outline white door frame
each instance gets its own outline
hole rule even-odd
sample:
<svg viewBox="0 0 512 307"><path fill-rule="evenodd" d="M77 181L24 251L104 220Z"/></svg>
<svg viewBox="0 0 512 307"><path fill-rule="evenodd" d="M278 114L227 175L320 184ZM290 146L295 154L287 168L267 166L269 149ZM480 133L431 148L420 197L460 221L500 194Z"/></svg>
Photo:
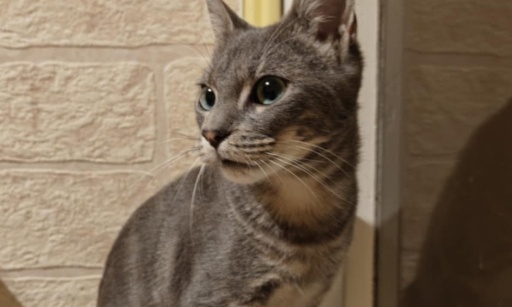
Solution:
<svg viewBox="0 0 512 307"><path fill-rule="evenodd" d="M401 169L402 147L401 143L403 107L403 74L404 62L403 57L404 39L403 35L404 9L405 0L382 0L381 5L380 57L379 98L379 120L377 188L378 200L377 221L376 274L375 278L376 284L375 299L376 307L397 307L399 303L400 275L400 231Z"/></svg>

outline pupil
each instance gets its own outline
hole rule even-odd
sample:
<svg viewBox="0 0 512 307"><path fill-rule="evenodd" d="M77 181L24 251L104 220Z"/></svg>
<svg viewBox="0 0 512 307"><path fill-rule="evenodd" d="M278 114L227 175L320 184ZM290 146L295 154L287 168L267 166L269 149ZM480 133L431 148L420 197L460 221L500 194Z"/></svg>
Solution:
<svg viewBox="0 0 512 307"><path fill-rule="evenodd" d="M264 97L270 100L274 100L278 97L279 93L279 89L276 85L276 83L270 81L266 81L264 84Z"/></svg>
<svg viewBox="0 0 512 307"><path fill-rule="evenodd" d="M215 102L215 96L212 90L210 89L209 88L206 92L205 97L206 101L209 106L213 106Z"/></svg>

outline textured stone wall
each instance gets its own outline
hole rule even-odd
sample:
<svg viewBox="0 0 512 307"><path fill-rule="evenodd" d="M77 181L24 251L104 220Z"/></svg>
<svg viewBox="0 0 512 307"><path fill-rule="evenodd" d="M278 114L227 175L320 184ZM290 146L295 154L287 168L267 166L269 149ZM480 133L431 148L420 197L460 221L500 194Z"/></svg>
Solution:
<svg viewBox="0 0 512 307"><path fill-rule="evenodd" d="M465 163L478 152L512 147L512 131L505 128L495 131L500 136L508 135L509 143L496 144L497 139L489 135L482 137L489 125L504 112L503 106L512 103L512 0L411 0L406 2L406 92L404 134L405 152L403 209L401 219L401 261L402 285L405 289L413 283L415 288L408 292L408 306L508 306L512 300L504 298L505 292L490 294L484 285L496 280L491 271L484 269L492 266L512 268L512 261L503 261L499 266L492 262L497 259L510 259L510 248L507 256L489 252L489 247L502 245L498 216L510 214L511 210L498 212L492 204L509 206L512 198L500 199L494 192L482 190L483 185L470 184L479 180L493 158L472 159L473 165ZM484 198L474 203L455 194L468 183L465 194L478 193ZM512 181L497 183L498 173L489 173L485 180L494 182L495 186L510 185ZM481 242L477 233L486 233L485 240ZM497 151L495 159L504 159ZM502 167L509 165L505 158ZM480 222L489 217L485 225Z"/></svg>
<svg viewBox="0 0 512 307"><path fill-rule="evenodd" d="M172 177L190 167L194 159L189 154L169 167L171 157L194 144L180 135L196 135L196 126L192 110L196 95L195 83L209 56L212 40L204 0L94 1L67 0L31 1L0 0L0 307L24 306L81 307L94 306L97 288L106 256L117 233L130 214L144 199ZM238 0L229 0L229 5L238 11Z"/></svg>

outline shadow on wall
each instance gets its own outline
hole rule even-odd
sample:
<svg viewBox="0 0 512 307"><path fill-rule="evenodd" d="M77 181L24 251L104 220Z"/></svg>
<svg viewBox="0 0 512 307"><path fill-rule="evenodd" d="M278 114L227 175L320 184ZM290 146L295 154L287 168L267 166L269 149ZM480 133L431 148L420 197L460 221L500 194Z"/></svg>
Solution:
<svg viewBox="0 0 512 307"><path fill-rule="evenodd" d="M0 280L0 306L3 307L23 307L20 302L18 302L16 298L14 296L8 289L4 283Z"/></svg>
<svg viewBox="0 0 512 307"><path fill-rule="evenodd" d="M415 280L405 291L401 306L406 307L508 307L512 306L512 98L507 105L478 128L459 156L458 163L446 184L435 209L428 230L428 234L422 251L420 264Z"/></svg>

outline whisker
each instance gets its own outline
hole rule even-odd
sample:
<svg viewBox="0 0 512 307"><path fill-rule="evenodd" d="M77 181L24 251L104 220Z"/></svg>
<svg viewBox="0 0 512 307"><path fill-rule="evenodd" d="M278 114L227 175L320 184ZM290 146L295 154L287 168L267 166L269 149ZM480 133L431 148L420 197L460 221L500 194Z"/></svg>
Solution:
<svg viewBox="0 0 512 307"><path fill-rule="evenodd" d="M174 132L174 134L175 134L182 137L187 138L191 140L198 140L198 137L196 136L190 136L180 132Z"/></svg>
<svg viewBox="0 0 512 307"><path fill-rule="evenodd" d="M268 160L268 162L270 162L276 165L286 171L293 176L303 184L317 200L319 200L318 196L316 194L301 178L291 171L286 168L285 166L281 165L273 160Z"/></svg>
<svg viewBox="0 0 512 307"><path fill-rule="evenodd" d="M291 140L287 141L281 141L281 143L284 142L294 142L312 146L313 147L317 148L337 158L343 162L355 169L356 169L356 166L355 166L342 157L329 150L326 149L316 144L302 141L296 140ZM309 148L299 147L302 148L307 149Z"/></svg>
<svg viewBox="0 0 512 307"><path fill-rule="evenodd" d="M246 153L242 153L246 158L248 163L254 163L262 172L265 176L269 182L271 182L270 177L269 178L268 174L260 164L256 161L250 158Z"/></svg>
<svg viewBox="0 0 512 307"><path fill-rule="evenodd" d="M323 162L323 160L311 159L307 159L303 157L298 157L290 155L288 155L281 153L276 153L283 157L287 157L287 158L299 161L316 162ZM309 167L313 169L315 169L311 166L307 166ZM272 154L277 154L275 153L274 153Z"/></svg>
<svg viewBox="0 0 512 307"><path fill-rule="evenodd" d="M275 174L277 178L282 185L283 181L281 177L278 172L276 173ZM271 168L268 163L264 160L263 159L259 161L269 168Z"/></svg>
<svg viewBox="0 0 512 307"><path fill-rule="evenodd" d="M205 38L202 33L199 33L199 34L201 37L201 42L200 42L205 48L206 49L208 58L211 59L212 54L210 50L205 42ZM208 68L210 71L213 70L213 66L211 61L204 60L207 62Z"/></svg>
<svg viewBox="0 0 512 307"><path fill-rule="evenodd" d="M171 164L178 161L189 153L192 152L196 151L201 147L197 146L194 146L194 147L181 151L177 154L173 156L165 161L157 165L148 171L142 176L134 182L129 186L128 190L132 190L135 186L143 180L144 176L150 177L154 177L154 176L159 174L162 169Z"/></svg>
<svg viewBox="0 0 512 307"><path fill-rule="evenodd" d="M185 45L189 50L194 49L194 51L198 53L204 61L206 65L207 66L211 66L211 64L206 58L202 52L198 49L196 45ZM202 70L206 67L200 65L196 65Z"/></svg>
<svg viewBox="0 0 512 307"><path fill-rule="evenodd" d="M204 36L202 39L202 43L201 43L205 50L206 50L208 58L211 58L212 53L208 45L208 43L207 45L204 41Z"/></svg>
<svg viewBox="0 0 512 307"><path fill-rule="evenodd" d="M305 297L305 294L303 290L297 282L295 283L294 284L295 287L302 296Z"/></svg>
<svg viewBox="0 0 512 307"><path fill-rule="evenodd" d="M209 57L211 57L211 53L212 54L208 46L205 42L205 38L203 34L201 33L198 34L201 36L201 43L205 48L207 52Z"/></svg>
<svg viewBox="0 0 512 307"><path fill-rule="evenodd" d="M244 155L243 162L249 165L251 165L255 164L253 159L251 159L249 155L247 153L241 152L240 153ZM226 152L226 153L230 159L230 160L237 161L237 157L230 152Z"/></svg>
<svg viewBox="0 0 512 307"><path fill-rule="evenodd" d="M312 166L309 165L296 159L295 157L291 157L291 161L292 159L294 164L300 165L305 169L311 172L311 176L312 175L315 173L319 173L321 174L322 172ZM323 178L334 184L335 184L335 181L334 181L327 176L323 176ZM285 158L287 157L281 154L279 155L283 158ZM290 160L290 156L288 156L289 161Z"/></svg>
<svg viewBox="0 0 512 307"><path fill-rule="evenodd" d="M285 163L288 161L288 165L290 165L300 170L309 175L313 179L318 182L321 186L330 192L339 199L349 204L353 203L349 201L334 191L323 182L322 183L321 178L320 178L304 167L304 164L301 164L299 161L288 159L286 161L284 157L279 157L279 155L271 153L268 153L274 156L281 161ZM329 180L332 182L332 180L328 179Z"/></svg>
<svg viewBox="0 0 512 307"><path fill-rule="evenodd" d="M196 158L193 162L189 169L188 169L186 173L181 179L179 184L172 201L172 204L174 204L177 197L183 186L183 184L186 180L195 166L196 166L196 164L200 159L201 158Z"/></svg>
<svg viewBox="0 0 512 307"><path fill-rule="evenodd" d="M270 178L268 174L264 169L258 162L254 161L254 162L262 172L265 176L267 179L267 181L271 182Z"/></svg>
<svg viewBox="0 0 512 307"><path fill-rule="evenodd" d="M195 197L198 185L200 179L204 171L205 167L205 165L202 165L199 171L195 181L192 193L190 206L189 211L189 229L191 237L192 238L193 215Z"/></svg>
<svg viewBox="0 0 512 307"><path fill-rule="evenodd" d="M166 139L166 140L161 142L162 144L166 144L177 140L186 141L194 141L191 139L180 137L175 137L173 138ZM193 140L196 141L197 141L197 139Z"/></svg>
<svg viewBox="0 0 512 307"><path fill-rule="evenodd" d="M286 157L286 156L280 154L272 153L268 153L268 154L273 156L276 158L285 160L282 162L288 163L293 166L299 168L307 174L311 176L312 177L316 177L313 171L317 171L315 170L311 170L306 168L307 165L306 165L295 159Z"/></svg>
<svg viewBox="0 0 512 307"><path fill-rule="evenodd" d="M340 165L330 158L323 154L322 153L310 148L297 145L292 145L298 148L309 150L320 156L328 161L333 164L333 165L347 176L350 176L345 169L343 169ZM330 153L334 155L344 163L345 163L350 166L352 166L351 164L344 159L325 149L319 146L315 146L318 148ZM279 142L282 143L284 142ZM313 145L315 144L310 144Z"/></svg>

